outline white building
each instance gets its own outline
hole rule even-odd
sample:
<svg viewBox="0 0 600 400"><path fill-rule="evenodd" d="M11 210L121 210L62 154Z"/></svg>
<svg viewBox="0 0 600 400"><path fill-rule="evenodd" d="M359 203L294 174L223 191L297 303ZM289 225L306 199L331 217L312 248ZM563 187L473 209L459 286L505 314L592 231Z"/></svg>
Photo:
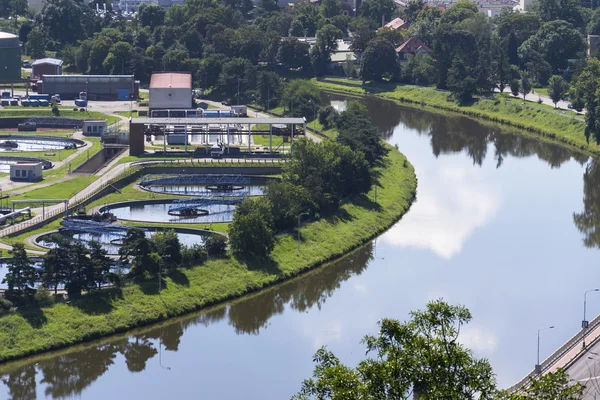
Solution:
<svg viewBox="0 0 600 400"><path fill-rule="evenodd" d="M191 73L187 72L178 72L176 73L164 72L152 74L149 89L149 107L151 110L162 109L191 109L193 104L192 101L192 82Z"/></svg>
<svg viewBox="0 0 600 400"><path fill-rule="evenodd" d="M86 136L102 136L103 133L106 132L107 124L106 120L84 120L82 124L82 133Z"/></svg>
<svg viewBox="0 0 600 400"><path fill-rule="evenodd" d="M19 162L10 165L10 179L20 181L37 181L42 180L42 171L43 167L41 162Z"/></svg>

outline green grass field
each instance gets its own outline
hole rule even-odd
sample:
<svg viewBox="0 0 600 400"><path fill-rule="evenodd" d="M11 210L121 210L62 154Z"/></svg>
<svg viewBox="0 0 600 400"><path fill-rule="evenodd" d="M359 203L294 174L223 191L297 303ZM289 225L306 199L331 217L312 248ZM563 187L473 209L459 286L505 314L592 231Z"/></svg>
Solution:
<svg viewBox="0 0 600 400"><path fill-rule="evenodd" d="M69 199L74 196L96 179L96 176L77 176L67 180L58 182L52 185L32 190L20 195L10 197L8 201L23 200L30 200L37 199L35 200L58 199Z"/></svg>
<svg viewBox="0 0 600 400"><path fill-rule="evenodd" d="M584 135L585 122L580 118L562 115L550 106L536 107L530 103L524 105L515 99L506 101L499 95L495 100L475 99L473 104L462 106L453 101L450 93L422 87L398 85L385 83L362 85L360 82L337 78L327 78L317 82L318 86L324 90L344 94L358 96L369 94L385 99L426 107L451 111L463 114L468 116L505 124L530 131L549 139L591 153L600 154L600 146L592 142L588 144Z"/></svg>
<svg viewBox="0 0 600 400"><path fill-rule="evenodd" d="M167 277L159 296L154 280L141 284L129 284L119 291L107 292L71 300L70 304L62 303L39 309L20 310L0 318L0 360L7 360L65 346L103 336L192 311L258 290L274 283L288 279L300 273L346 253L366 242L389 227L407 211L416 193L416 177L413 168L403 155L393 150L388 157L388 166L383 170L376 200L374 192L357 197L342 205L341 209L333 215L304 225L301 229L301 251L297 251L296 236L291 233L278 236L271 262L248 265L232 257L213 259L197 267L182 270L173 278Z"/></svg>

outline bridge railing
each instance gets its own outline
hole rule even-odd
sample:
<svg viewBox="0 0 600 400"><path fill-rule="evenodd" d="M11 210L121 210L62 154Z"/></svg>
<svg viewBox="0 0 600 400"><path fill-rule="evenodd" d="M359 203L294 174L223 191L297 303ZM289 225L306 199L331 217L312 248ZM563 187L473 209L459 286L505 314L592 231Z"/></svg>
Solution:
<svg viewBox="0 0 600 400"><path fill-rule="evenodd" d="M540 365L542 373L546 372L550 368L561 358L567 353L578 345L582 341L584 334L587 334L591 331L600 326L600 314L590 321L587 330L580 330L571 338L558 349L543 361ZM530 378L534 377L536 375L535 370L533 370L517 383L508 389L512 392L517 391L528 383Z"/></svg>

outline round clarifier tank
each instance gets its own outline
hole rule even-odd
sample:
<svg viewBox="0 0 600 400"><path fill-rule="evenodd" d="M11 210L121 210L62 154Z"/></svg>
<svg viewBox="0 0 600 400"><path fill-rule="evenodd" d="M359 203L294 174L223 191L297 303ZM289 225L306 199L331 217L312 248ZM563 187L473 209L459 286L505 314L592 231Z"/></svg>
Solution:
<svg viewBox="0 0 600 400"><path fill-rule="evenodd" d="M21 44L19 40L19 37L13 34L4 32L0 32L0 82L8 83L21 81Z"/></svg>

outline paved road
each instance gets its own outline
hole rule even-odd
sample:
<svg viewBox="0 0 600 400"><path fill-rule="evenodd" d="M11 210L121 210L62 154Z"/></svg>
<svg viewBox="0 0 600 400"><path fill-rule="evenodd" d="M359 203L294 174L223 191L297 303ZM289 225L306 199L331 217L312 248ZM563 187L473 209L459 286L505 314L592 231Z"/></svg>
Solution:
<svg viewBox="0 0 600 400"><path fill-rule="evenodd" d="M554 104L551 99L547 96L541 95L537 93L530 93L524 98L528 101L537 103L540 98L543 104L548 105L554 107ZM574 110L568 108L569 101L559 101L557 104L557 109L559 110L566 111L575 115L579 114ZM509 91L505 90L504 93L510 93ZM497 89L494 91L499 92L499 90ZM522 95L520 95L520 99L522 99Z"/></svg>
<svg viewBox="0 0 600 400"><path fill-rule="evenodd" d="M587 349L586 353L575 362L566 370L571 380L581 383L586 386L583 399L587 400L600 399L600 340Z"/></svg>

